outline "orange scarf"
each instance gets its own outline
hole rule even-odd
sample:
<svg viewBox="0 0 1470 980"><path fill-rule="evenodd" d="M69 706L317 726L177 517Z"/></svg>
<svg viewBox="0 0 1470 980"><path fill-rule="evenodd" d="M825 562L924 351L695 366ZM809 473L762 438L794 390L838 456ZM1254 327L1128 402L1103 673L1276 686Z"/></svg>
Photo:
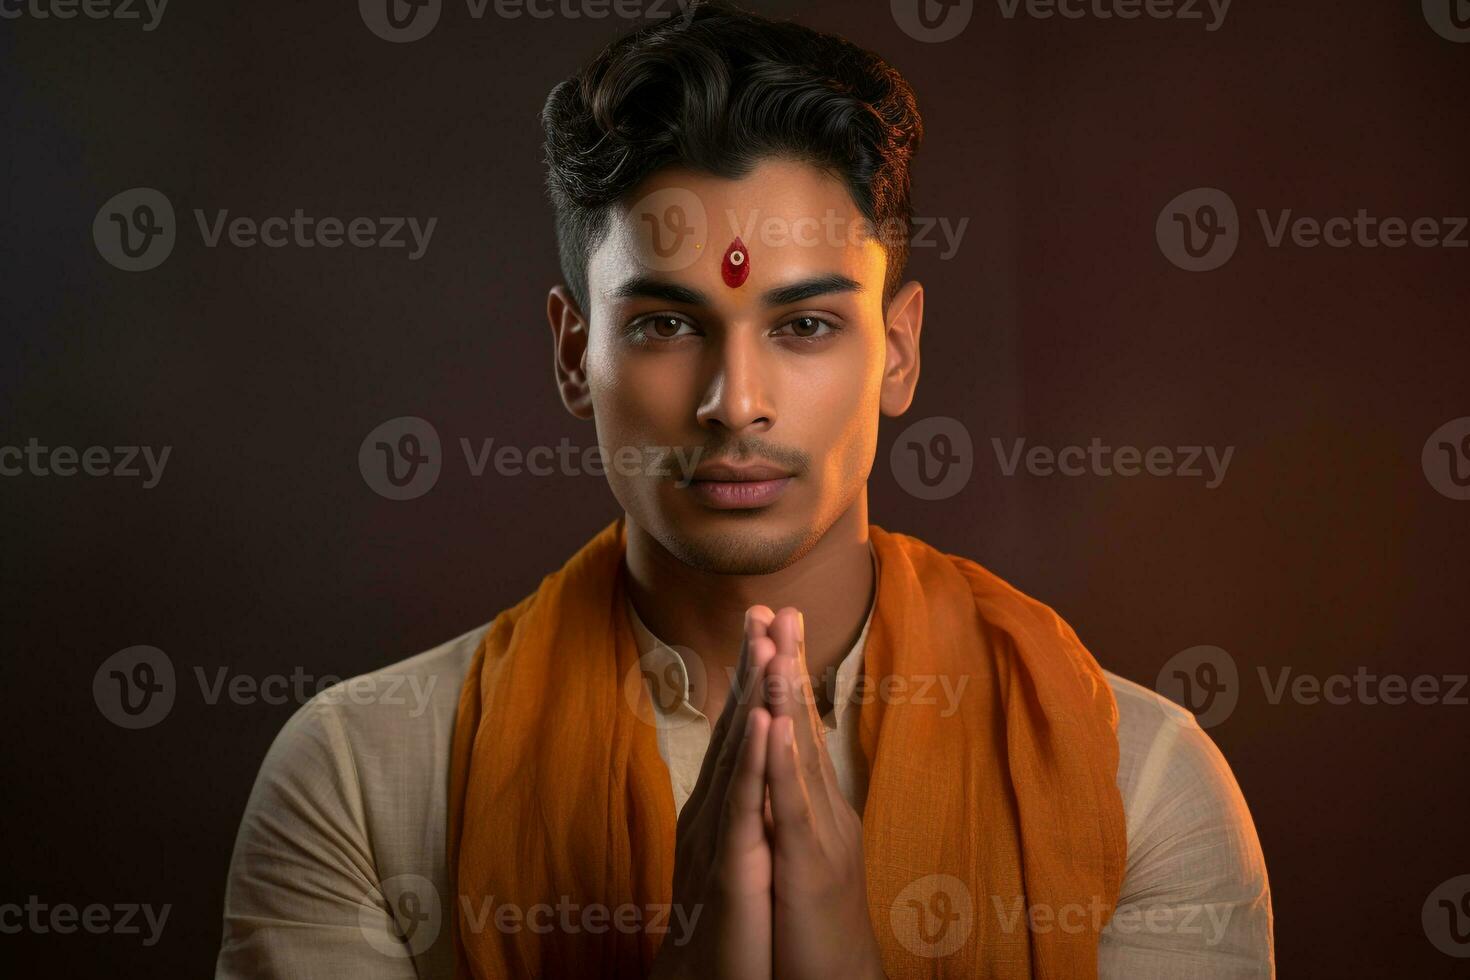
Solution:
<svg viewBox="0 0 1470 980"><path fill-rule="evenodd" d="M1116 706L1100 667L1060 617L967 559L942 553L918 539L869 525L878 568L876 606L862 658L867 695L860 710L860 739L871 776L862 819L870 917L889 977L1081 978L1097 976L1097 936L1116 903L1126 858L1125 816L1115 783L1118 759ZM637 671L639 655L625 606L622 559L627 534L621 516L601 531L532 594L494 619L464 681L452 740L448 850L457 977L643 977L664 934L646 917L647 929L613 928L620 906L629 917L670 903L676 819L670 778L646 712L624 698L624 679ZM960 696L946 699L936 678L945 678ZM602 910L600 919L581 918L592 906Z"/></svg>

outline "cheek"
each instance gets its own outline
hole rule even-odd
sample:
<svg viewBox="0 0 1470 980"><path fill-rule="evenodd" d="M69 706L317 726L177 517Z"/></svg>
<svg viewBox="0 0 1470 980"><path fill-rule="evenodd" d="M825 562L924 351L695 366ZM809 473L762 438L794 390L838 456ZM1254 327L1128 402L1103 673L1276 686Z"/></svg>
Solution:
<svg viewBox="0 0 1470 980"><path fill-rule="evenodd" d="M660 444L659 437L677 429L681 410L687 401L680 372L658 368L657 358L620 355L609 346L589 345L587 370L599 435L605 445Z"/></svg>
<svg viewBox="0 0 1470 980"><path fill-rule="evenodd" d="M822 459L824 479L835 484L845 484L855 479L865 479L876 449L882 363L882 351L857 350L851 358L834 358L830 369L804 376L798 390L802 392L800 414L806 420L807 432Z"/></svg>

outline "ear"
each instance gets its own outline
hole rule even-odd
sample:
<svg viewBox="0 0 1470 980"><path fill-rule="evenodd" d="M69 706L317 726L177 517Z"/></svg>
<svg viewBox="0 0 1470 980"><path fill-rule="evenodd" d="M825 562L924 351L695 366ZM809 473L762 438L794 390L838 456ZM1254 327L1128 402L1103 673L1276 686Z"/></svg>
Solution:
<svg viewBox="0 0 1470 980"><path fill-rule="evenodd" d="M886 347L885 367L880 390L880 409L882 414L892 417L900 416L910 407L920 373L920 338L923 316L923 289L917 281L910 281L902 286L889 305L886 317L885 339Z"/></svg>
<svg viewBox="0 0 1470 980"><path fill-rule="evenodd" d="M557 285L550 290L547 301L547 316L553 339L555 376L564 405L577 418L586 420L593 417L593 407L587 379L586 362L588 339L588 325L575 300L565 286Z"/></svg>

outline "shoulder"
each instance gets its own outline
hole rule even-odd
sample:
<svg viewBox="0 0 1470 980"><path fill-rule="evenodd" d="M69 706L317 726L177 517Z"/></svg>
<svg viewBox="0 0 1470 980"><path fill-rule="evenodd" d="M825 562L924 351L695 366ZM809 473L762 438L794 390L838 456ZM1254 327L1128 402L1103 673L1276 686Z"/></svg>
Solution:
<svg viewBox="0 0 1470 980"><path fill-rule="evenodd" d="M1104 671L1119 710L1118 737L1120 753L1118 784L1128 816L1130 849L1135 856L1162 837L1193 826L1214 825L1248 830L1252 843L1255 836L1250 814L1237 782L1223 754L1189 711L1142 685Z"/></svg>
<svg viewBox="0 0 1470 980"><path fill-rule="evenodd" d="M1118 735L1120 750L1119 784L1127 803L1130 790L1136 790L1143 765L1154 751L1162 747L1170 754L1176 744L1182 742L1197 748L1213 744L1189 711L1153 690L1104 669L1104 674L1118 709ZM1190 765L1189 759L1174 759L1175 764Z"/></svg>
<svg viewBox="0 0 1470 980"><path fill-rule="evenodd" d="M331 686L303 704L283 725L262 762L237 833L227 882L224 915L225 932L216 974L221 977L276 975L267 969L318 964L323 946L360 933L371 941L362 956L377 957L376 947L398 952L389 894L406 881L447 894L444 840L450 740L460 689L486 626L481 626L430 650ZM417 965L432 974L452 968L446 930L443 940L414 951ZM380 976L382 958L370 960L361 975Z"/></svg>
<svg viewBox="0 0 1470 980"><path fill-rule="evenodd" d="M1119 771L1117 779L1127 818L1129 855L1117 912L1106 936L1104 959L1122 971L1103 975L1146 975L1151 967L1189 962L1231 968L1230 976L1272 976L1273 922L1269 885L1263 854L1248 806L1226 759L1192 714L1151 689L1104 671L1118 706Z"/></svg>
<svg viewBox="0 0 1470 980"><path fill-rule="evenodd" d="M463 680L486 627L482 625L430 650L333 684L307 701L285 722L266 755L258 782L283 779L296 783L308 778L319 785L322 777L344 789L403 766L433 769L436 752L448 744Z"/></svg>
<svg viewBox="0 0 1470 980"><path fill-rule="evenodd" d="M1120 754L1118 782L1129 816L1130 832L1153 827L1168 808L1185 795L1200 803L1214 802L1222 817L1250 822L1237 782L1222 753L1190 712L1155 691L1105 670L1105 675L1118 708L1118 735Z"/></svg>
<svg viewBox="0 0 1470 980"><path fill-rule="evenodd" d="M270 800L292 799L296 807L336 807L363 818L363 809L377 802L390 802L380 791L388 785L400 798L411 782L429 789L447 779L448 746L463 680L488 623L424 652L332 685L305 702L283 725L262 762L250 805L255 810Z"/></svg>
<svg viewBox="0 0 1470 980"><path fill-rule="evenodd" d="M410 753L433 744L438 735L449 736L464 679L488 625L484 624L422 653L336 683L313 697L286 724L280 736L288 740L296 734L335 732L348 739L356 753L372 755Z"/></svg>
<svg viewBox="0 0 1470 980"><path fill-rule="evenodd" d="M366 877L387 876L404 870L424 874L418 849L404 849L409 842L421 849L441 822L446 805L450 740L459 696L465 675L486 627L481 626L430 650L340 682L316 694L286 721L264 757L242 821L241 835L267 831L295 837L298 846L308 849L318 842L322 849L376 856L376 865Z"/></svg>

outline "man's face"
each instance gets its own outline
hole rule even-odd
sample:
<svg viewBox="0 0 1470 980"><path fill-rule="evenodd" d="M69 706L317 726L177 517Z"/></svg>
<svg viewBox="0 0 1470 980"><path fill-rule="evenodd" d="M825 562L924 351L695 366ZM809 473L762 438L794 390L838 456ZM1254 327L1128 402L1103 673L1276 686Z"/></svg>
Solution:
<svg viewBox="0 0 1470 980"><path fill-rule="evenodd" d="M728 180L674 169L656 172L610 215L608 232L589 260L585 380L612 491L631 518L675 556L693 567L725 574L767 574L803 557L862 493L875 455L886 347L883 297L886 257L841 182L806 164L770 159L741 180ZM638 456L640 466L617 465L620 448L625 462ZM737 236L744 254L728 254Z"/></svg>

